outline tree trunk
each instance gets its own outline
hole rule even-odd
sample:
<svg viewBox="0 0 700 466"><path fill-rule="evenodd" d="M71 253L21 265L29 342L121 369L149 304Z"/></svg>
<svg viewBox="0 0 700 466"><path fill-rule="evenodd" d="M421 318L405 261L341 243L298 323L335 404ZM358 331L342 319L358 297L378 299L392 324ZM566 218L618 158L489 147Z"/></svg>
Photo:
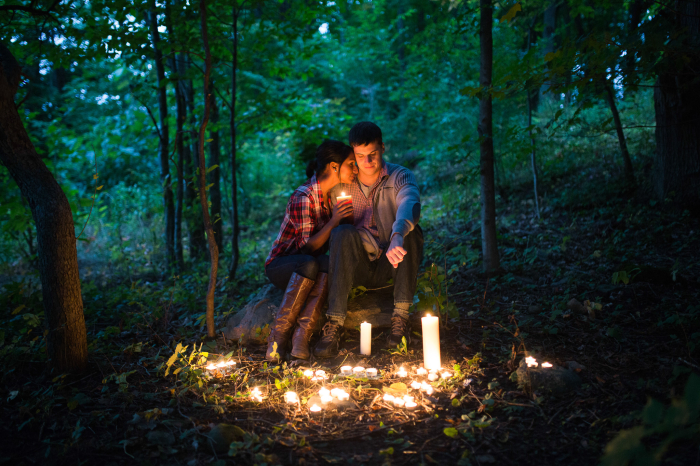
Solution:
<svg viewBox="0 0 700 466"><path fill-rule="evenodd" d="M674 30L685 32L669 44L676 52L665 54L662 64L664 71L658 77L654 92L656 123L655 135L656 139L655 180L656 193L661 200L673 195L673 200L678 204L694 209L700 209L700 130L700 92L698 92L700 81L697 65L700 61L700 0L676 0L668 5L666 13L671 21Z"/></svg>
<svg viewBox="0 0 700 466"><path fill-rule="evenodd" d="M0 43L0 161L9 171L29 205L36 225L38 249L38 264L42 286L43 303L48 327L47 348L50 361L58 372L78 372L84 369L87 363L87 341L77 257L76 240L72 212L66 196L57 182L37 153L23 125L15 106L14 98L20 78L20 66L4 44Z"/></svg>
<svg viewBox="0 0 700 466"><path fill-rule="evenodd" d="M607 81L605 84L606 99L610 107L612 113L615 126L619 142L624 165L625 178L626 182L630 187L634 187L636 185L634 171L633 167L627 146L620 118L611 84Z"/></svg>
<svg viewBox="0 0 700 466"><path fill-rule="evenodd" d="M484 269L487 273L496 271L500 266L496 235L495 191L494 184L494 149L492 133L492 98L491 94L493 58L492 18L492 5L491 0L480 0L480 84L482 91L479 106L478 132L480 141L481 206L482 223L481 228L483 260Z"/></svg>
<svg viewBox="0 0 700 466"><path fill-rule="evenodd" d="M206 231L209 249L210 261L210 269L209 282L206 297L206 320L208 337L212 338L216 337L216 331L214 317L214 303L218 265L218 248L215 238L213 226L209 213L206 191L206 169L204 159L204 144L206 128L208 121L211 103L209 82L211 70L211 54L209 45L206 18L206 0L200 0L200 16L202 37L205 54L204 93L205 109L199 132L199 196L202 212L203 223Z"/></svg>
<svg viewBox="0 0 700 466"><path fill-rule="evenodd" d="M178 59L176 53L171 53L169 61L169 65L173 76L176 99L176 133L175 137L176 141L177 163L177 179L174 230L175 254L178 273L183 270L184 264L182 237L184 190L184 143L183 126L186 119L186 110L181 78L178 67ZM166 1L165 7L166 15L166 25L169 35L169 40L171 48L175 50L177 45L171 15L170 1Z"/></svg>
<svg viewBox="0 0 700 466"><path fill-rule="evenodd" d="M538 195L538 176L536 160L536 148L534 136L532 128L532 100L530 95L531 93L529 88L527 92L528 108L528 123L531 146L531 166L533 177L535 209L538 220L540 217L540 213Z"/></svg>
<svg viewBox="0 0 700 466"><path fill-rule="evenodd" d="M211 118L212 124L210 150L209 177L211 201L211 214L216 242L220 252L222 249L222 229L221 204L222 204L220 178L221 171L219 167L220 163L220 136L218 124L219 122L219 110L216 102L216 98L212 85L211 100Z"/></svg>
<svg viewBox="0 0 700 466"><path fill-rule="evenodd" d="M158 28L155 0L151 0L148 14L150 26L152 43L154 51L158 88L157 92L159 107L160 130L159 128L160 148L161 183L163 190L165 225L165 236L167 263L169 268L175 266L174 225L174 210L173 195L169 170L169 140L167 96L167 89L165 79L164 61L159 47L160 39Z"/></svg>
<svg viewBox="0 0 700 466"><path fill-rule="evenodd" d="M231 161L232 189L232 259L229 269L229 281L235 278L240 255L239 250L239 227L237 193L237 145L236 122L237 84L238 44L238 21L239 11L237 8L237 2L235 0L233 10L233 47L232 70L232 95L230 109L230 128L231 150L230 163Z"/></svg>
<svg viewBox="0 0 700 466"><path fill-rule="evenodd" d="M190 258L195 261L203 260L206 253L206 241L204 235L204 229L202 228L200 207L197 201L197 167L199 167L199 144L196 133L194 129L195 124L194 87L191 79L185 80L186 99L189 112L189 123L187 128L193 128L190 130L186 129L186 133L189 134L190 147L188 152L190 156L189 193L189 218L188 228L189 232L190 254ZM185 59L189 62L189 57Z"/></svg>
<svg viewBox="0 0 700 466"><path fill-rule="evenodd" d="M544 26L542 36L544 43L543 51L545 54L550 53L554 53L555 47L554 35L556 30L556 16L557 4L556 0L550 0L549 6L545 9L543 18ZM557 97L548 91L552 84L546 81L540 88L539 98L537 100L538 103L546 102L550 102L554 100L558 100Z"/></svg>

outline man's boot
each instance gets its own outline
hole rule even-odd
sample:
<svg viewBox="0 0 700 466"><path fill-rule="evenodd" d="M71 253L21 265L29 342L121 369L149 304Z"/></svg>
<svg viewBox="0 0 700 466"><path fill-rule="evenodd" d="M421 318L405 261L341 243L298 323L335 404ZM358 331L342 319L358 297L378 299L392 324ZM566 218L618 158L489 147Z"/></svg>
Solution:
<svg viewBox="0 0 700 466"><path fill-rule="evenodd" d="M268 339L268 347L265 358L269 361L275 361L283 359L285 350L292 329L311 289L314 284L314 281L293 273L289 281L283 298L279 308Z"/></svg>
<svg viewBox="0 0 700 466"><path fill-rule="evenodd" d="M329 320L324 326L322 330L322 336L314 350L314 355L318 358L327 358L334 357L338 354L340 341L343 334L343 327L335 321Z"/></svg>
<svg viewBox="0 0 700 466"><path fill-rule="evenodd" d="M304 308L297 319L298 326L293 335L291 356L298 359L309 359L310 355L309 342L314 331L316 331L321 320L322 314L321 310L327 298L328 292L328 275L325 273L319 273L314 286L311 290L308 297Z"/></svg>
<svg viewBox="0 0 700 466"><path fill-rule="evenodd" d="M391 331L387 341L387 345L392 348L402 344L404 336L405 337L407 347L410 342L410 325L408 320L394 314L391 319Z"/></svg>

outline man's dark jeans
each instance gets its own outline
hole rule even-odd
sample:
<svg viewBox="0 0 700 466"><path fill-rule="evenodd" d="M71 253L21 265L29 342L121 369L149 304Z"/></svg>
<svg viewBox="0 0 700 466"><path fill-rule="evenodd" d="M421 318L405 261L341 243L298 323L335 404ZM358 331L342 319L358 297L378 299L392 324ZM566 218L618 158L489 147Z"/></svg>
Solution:
<svg viewBox="0 0 700 466"><path fill-rule="evenodd" d="M287 256L277 257L266 266L265 271L268 278L276 287L284 291L293 273L296 273L308 279L315 281L318 273L328 273L329 263L329 259L328 255L313 256L305 254L296 254Z"/></svg>
<svg viewBox="0 0 700 466"><path fill-rule="evenodd" d="M347 303L349 294L352 288L360 285L370 288L379 288L387 285L387 281L393 278L395 304L404 303L412 304L417 284L418 269L422 260L424 243L422 229L418 226L404 238L403 248L408 252L396 269L391 264L384 253L376 261L370 261L368 255L363 246L361 237L353 225L340 225L332 230L330 238L329 299L328 318L342 324L347 313Z"/></svg>

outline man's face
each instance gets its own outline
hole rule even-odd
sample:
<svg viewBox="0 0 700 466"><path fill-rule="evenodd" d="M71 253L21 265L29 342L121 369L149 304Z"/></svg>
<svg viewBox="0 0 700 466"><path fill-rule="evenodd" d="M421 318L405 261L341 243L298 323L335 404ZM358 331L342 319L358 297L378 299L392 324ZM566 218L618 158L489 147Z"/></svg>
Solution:
<svg viewBox="0 0 700 466"><path fill-rule="evenodd" d="M358 145L354 147L355 158L356 160L359 172L364 176L371 177L375 175L381 170L383 162L382 157L384 151L384 147L383 143L375 142L365 145Z"/></svg>

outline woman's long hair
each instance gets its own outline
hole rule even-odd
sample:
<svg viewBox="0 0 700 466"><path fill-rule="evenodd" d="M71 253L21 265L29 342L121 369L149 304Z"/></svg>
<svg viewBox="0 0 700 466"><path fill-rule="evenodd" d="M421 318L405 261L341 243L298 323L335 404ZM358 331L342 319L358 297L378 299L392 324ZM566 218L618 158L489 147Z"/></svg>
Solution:
<svg viewBox="0 0 700 466"><path fill-rule="evenodd" d="M308 178L311 178L314 174L319 175L324 172L327 166L332 162L334 162L340 165L353 153L353 147L336 140L325 140L316 150L316 157L309 162L306 168L306 174Z"/></svg>

